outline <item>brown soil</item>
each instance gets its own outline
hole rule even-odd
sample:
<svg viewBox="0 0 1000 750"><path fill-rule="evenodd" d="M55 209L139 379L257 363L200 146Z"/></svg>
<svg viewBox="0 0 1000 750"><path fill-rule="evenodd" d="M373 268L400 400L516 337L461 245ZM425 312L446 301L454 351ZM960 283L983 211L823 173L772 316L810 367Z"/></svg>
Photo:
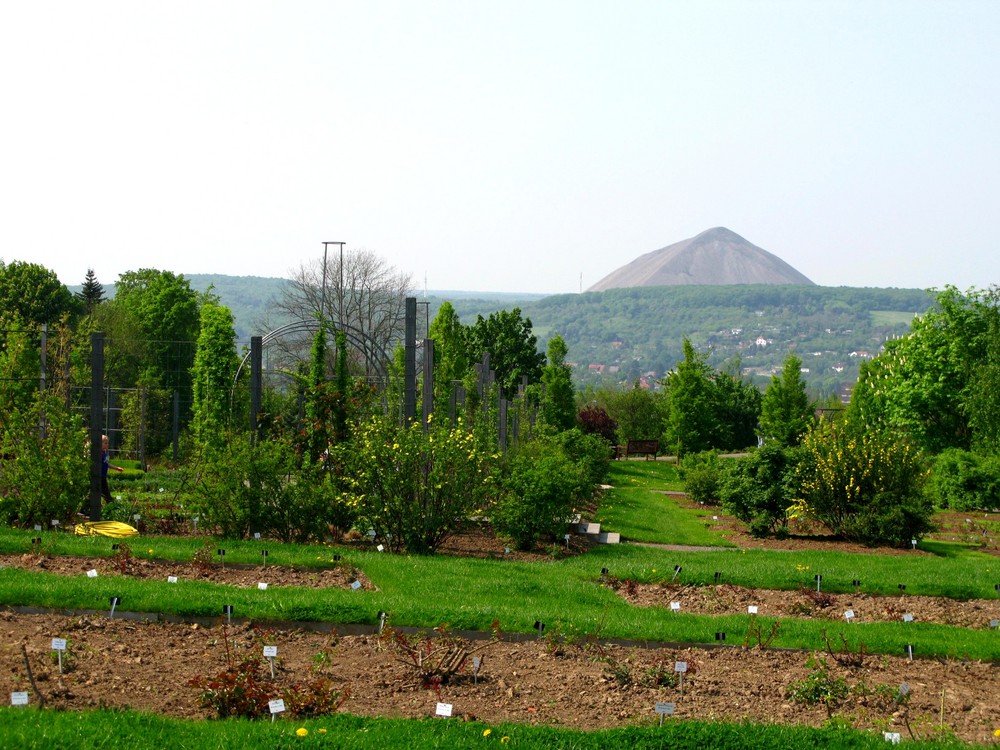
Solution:
<svg viewBox="0 0 1000 750"><path fill-rule="evenodd" d="M674 702L677 717L821 725L828 717L825 707L800 705L787 697L786 689L810 673L807 654L759 649L645 649L608 645L557 646L548 641L465 643L483 659L475 679L469 659L461 672L436 689L422 686L418 673L391 636L361 635L343 636L300 630L258 632L247 624L211 627L92 616L25 615L1 612L0 694L29 690L31 703L39 701L31 687L24 664L25 653L36 684L48 707L77 711L101 706L128 707L177 717L198 718L214 715L198 703L199 690L188 683L193 678L214 676L226 667L226 640L237 656L262 653L262 645L277 645L278 657L272 690L306 681L315 674L318 654L332 647L332 657L323 669L348 697L340 710L370 716L423 717L434 715L438 702L451 703L454 715L488 722L517 722L593 728L655 722L655 703ZM988 742L1000 723L995 697L1000 691L1000 670L991 664L869 656L856 666L844 666L827 656L830 675L857 689L835 713L856 726L923 736L933 734L941 720L965 741ZM53 636L68 639L61 675L51 646ZM902 707L892 697L904 682L909 686L910 698ZM688 664L681 689L674 672L678 660ZM657 677L669 680L671 685L655 687Z"/></svg>
<svg viewBox="0 0 1000 750"><path fill-rule="evenodd" d="M796 703L786 691L809 674L816 659L824 659L832 678L843 678L854 690L832 714L857 727L921 737L934 736L942 724L966 742L989 743L1000 726L1000 668L991 663L869 655L818 654L729 646L714 648L644 648L586 642L572 645L555 638L463 641L465 650L483 659L474 679L470 660L444 684L428 688L392 633L338 635L306 629L259 630L242 621L232 625L144 621L101 615L26 614L0 610L0 695L28 690L31 702L72 711L102 706L135 708L183 718L211 717L215 713L199 704L199 689L188 684L195 677L214 677L227 666L227 643L233 655L260 654L263 644L278 646L273 691L309 680L321 669L347 697L339 711L371 716L432 717L439 702L452 704L453 716L485 721L561 725L586 729L656 723L655 704L673 702L677 717L819 725L830 719L825 706ZM909 613L917 620L981 629L1000 616L1000 602L993 600L962 602L915 596L878 597L862 593L815 596L808 588L796 593L751 590L725 585L705 587L608 581L635 605L668 607L678 600L684 612L735 613L756 605L760 615L841 619L852 608L859 622L898 619ZM196 565L162 561L20 555L0 557L0 564L77 576L96 568L98 574L209 580L224 585L343 587L358 579L368 589L373 585L360 572L343 563L324 570L299 570L274 566ZM485 529L477 528L450 541L444 553L537 560L585 551L590 542L574 536L569 544L527 552L509 551ZM51 638L68 639L61 675L51 647ZM738 524L721 516L718 522L732 527L732 540L743 542ZM788 544L815 547L818 541L801 535ZM677 662L688 664L681 688L674 670ZM909 698L900 704L893 697L905 682ZM842 542L829 541L822 548L851 549ZM316 657L325 651L333 654L325 663ZM32 688L25 659L38 690Z"/></svg>

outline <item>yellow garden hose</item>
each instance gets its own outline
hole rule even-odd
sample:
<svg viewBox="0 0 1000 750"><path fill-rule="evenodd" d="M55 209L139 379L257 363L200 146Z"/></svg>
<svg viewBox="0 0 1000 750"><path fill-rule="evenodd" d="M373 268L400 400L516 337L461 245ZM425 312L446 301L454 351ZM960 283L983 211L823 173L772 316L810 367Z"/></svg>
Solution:
<svg viewBox="0 0 1000 750"><path fill-rule="evenodd" d="M98 535L116 538L122 538L138 535L138 530L131 526L122 522L112 521L98 521L94 522L87 522L75 525L75 533L78 535L91 536Z"/></svg>

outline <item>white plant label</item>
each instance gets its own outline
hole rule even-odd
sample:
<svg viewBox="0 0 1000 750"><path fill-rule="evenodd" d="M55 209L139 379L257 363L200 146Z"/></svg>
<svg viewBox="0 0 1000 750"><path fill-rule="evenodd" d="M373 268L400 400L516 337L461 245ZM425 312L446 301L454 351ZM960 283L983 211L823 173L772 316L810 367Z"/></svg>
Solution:
<svg viewBox="0 0 1000 750"><path fill-rule="evenodd" d="M268 701L268 705L270 712L272 715L284 712L285 710L285 704L283 699L276 699Z"/></svg>
<svg viewBox="0 0 1000 750"><path fill-rule="evenodd" d="M675 664L675 672L684 673L688 670L688 666L687 662L683 661L677 661Z"/></svg>
<svg viewBox="0 0 1000 750"><path fill-rule="evenodd" d="M272 658L277 657L277 646L263 646L263 656L267 658Z"/></svg>
<svg viewBox="0 0 1000 750"><path fill-rule="evenodd" d="M175 584L179 581L177 576L168 576L167 578L167 582L170 583Z"/></svg>
<svg viewBox="0 0 1000 750"><path fill-rule="evenodd" d="M756 605L749 605L748 608L748 614L758 614L758 606Z"/></svg>
<svg viewBox="0 0 1000 750"><path fill-rule="evenodd" d="M845 617L847 621L851 621L855 616L855 614L853 610L847 610L844 614Z"/></svg>
<svg viewBox="0 0 1000 750"><path fill-rule="evenodd" d="M376 548L378 552L383 552L384 550L384 545L380 544L376 547Z"/></svg>
<svg viewBox="0 0 1000 750"><path fill-rule="evenodd" d="M351 588L356 591L360 589L362 585L361 582L356 580L351 583Z"/></svg>
<svg viewBox="0 0 1000 750"><path fill-rule="evenodd" d="M52 519L50 524L54 527L59 527L60 523L58 519Z"/></svg>
<svg viewBox="0 0 1000 750"><path fill-rule="evenodd" d="M446 703L438 702L436 706L436 715L446 717L452 717L452 704Z"/></svg>
<svg viewBox="0 0 1000 750"><path fill-rule="evenodd" d="M675 710L675 704L671 702L659 702L655 704L655 713L662 715L673 715Z"/></svg>
<svg viewBox="0 0 1000 750"><path fill-rule="evenodd" d="M883 732L884 740L892 744L900 744L901 738L900 733L894 732Z"/></svg>
<svg viewBox="0 0 1000 750"><path fill-rule="evenodd" d="M28 705L28 693L25 691L11 692L11 706L19 706Z"/></svg>
<svg viewBox="0 0 1000 750"><path fill-rule="evenodd" d="M915 619L914 618L912 614L904 614L902 618L904 622L911 622Z"/></svg>
<svg viewBox="0 0 1000 750"><path fill-rule="evenodd" d="M51 644L52 650L59 651L65 651L67 647L67 643L66 639L60 638L53 638Z"/></svg>
<svg viewBox="0 0 1000 750"><path fill-rule="evenodd" d="M678 611L682 608L680 602L674 601L670 602L670 607L672 611Z"/></svg>
<svg viewBox="0 0 1000 750"><path fill-rule="evenodd" d="M473 656L473 666L474 672L478 672L482 662L482 658L479 656Z"/></svg>
<svg viewBox="0 0 1000 750"><path fill-rule="evenodd" d="M42 527L39 523L34 526L34 530L39 532L42 531Z"/></svg>
<svg viewBox="0 0 1000 750"><path fill-rule="evenodd" d="M258 585L258 589L261 590L267 590L268 586L268 583L264 582L259 582Z"/></svg>
<svg viewBox="0 0 1000 750"><path fill-rule="evenodd" d="M261 536L259 532L255 532L254 535L255 540L260 540L261 538Z"/></svg>
<svg viewBox="0 0 1000 750"><path fill-rule="evenodd" d="M141 519L141 515L139 514L135 514L133 515L133 519L135 522L139 522Z"/></svg>
<svg viewBox="0 0 1000 750"><path fill-rule="evenodd" d="M96 569L92 569L87 571L86 575L90 578L94 578L98 577L98 572Z"/></svg>

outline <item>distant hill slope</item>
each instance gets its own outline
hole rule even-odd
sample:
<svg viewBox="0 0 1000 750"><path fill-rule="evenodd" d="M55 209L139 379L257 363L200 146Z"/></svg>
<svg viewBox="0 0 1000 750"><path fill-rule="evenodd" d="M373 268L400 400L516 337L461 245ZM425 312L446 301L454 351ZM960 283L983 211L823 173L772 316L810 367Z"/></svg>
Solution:
<svg viewBox="0 0 1000 750"><path fill-rule="evenodd" d="M609 289L685 285L799 284L812 285L812 281L778 257L754 245L723 226L704 231L696 236L646 254L619 268L590 287L589 291L604 291Z"/></svg>

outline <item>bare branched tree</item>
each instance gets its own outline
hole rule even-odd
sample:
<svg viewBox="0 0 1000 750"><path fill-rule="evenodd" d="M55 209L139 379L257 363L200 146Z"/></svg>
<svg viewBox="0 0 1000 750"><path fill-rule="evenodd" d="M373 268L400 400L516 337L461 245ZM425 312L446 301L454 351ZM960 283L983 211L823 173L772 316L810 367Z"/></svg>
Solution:
<svg viewBox="0 0 1000 750"><path fill-rule="evenodd" d="M399 271L373 252L365 249L344 252L342 268L340 253L333 253L328 257L325 272L325 290L323 260L319 259L302 264L293 274L280 299L275 302L276 311L284 318L291 320L314 320L321 316L337 328L344 324L354 351L351 358L367 374L372 374L372 355L391 355L394 345L402 339L405 313L405 298L413 289L412 275ZM363 335L365 343L359 344L358 335Z"/></svg>

